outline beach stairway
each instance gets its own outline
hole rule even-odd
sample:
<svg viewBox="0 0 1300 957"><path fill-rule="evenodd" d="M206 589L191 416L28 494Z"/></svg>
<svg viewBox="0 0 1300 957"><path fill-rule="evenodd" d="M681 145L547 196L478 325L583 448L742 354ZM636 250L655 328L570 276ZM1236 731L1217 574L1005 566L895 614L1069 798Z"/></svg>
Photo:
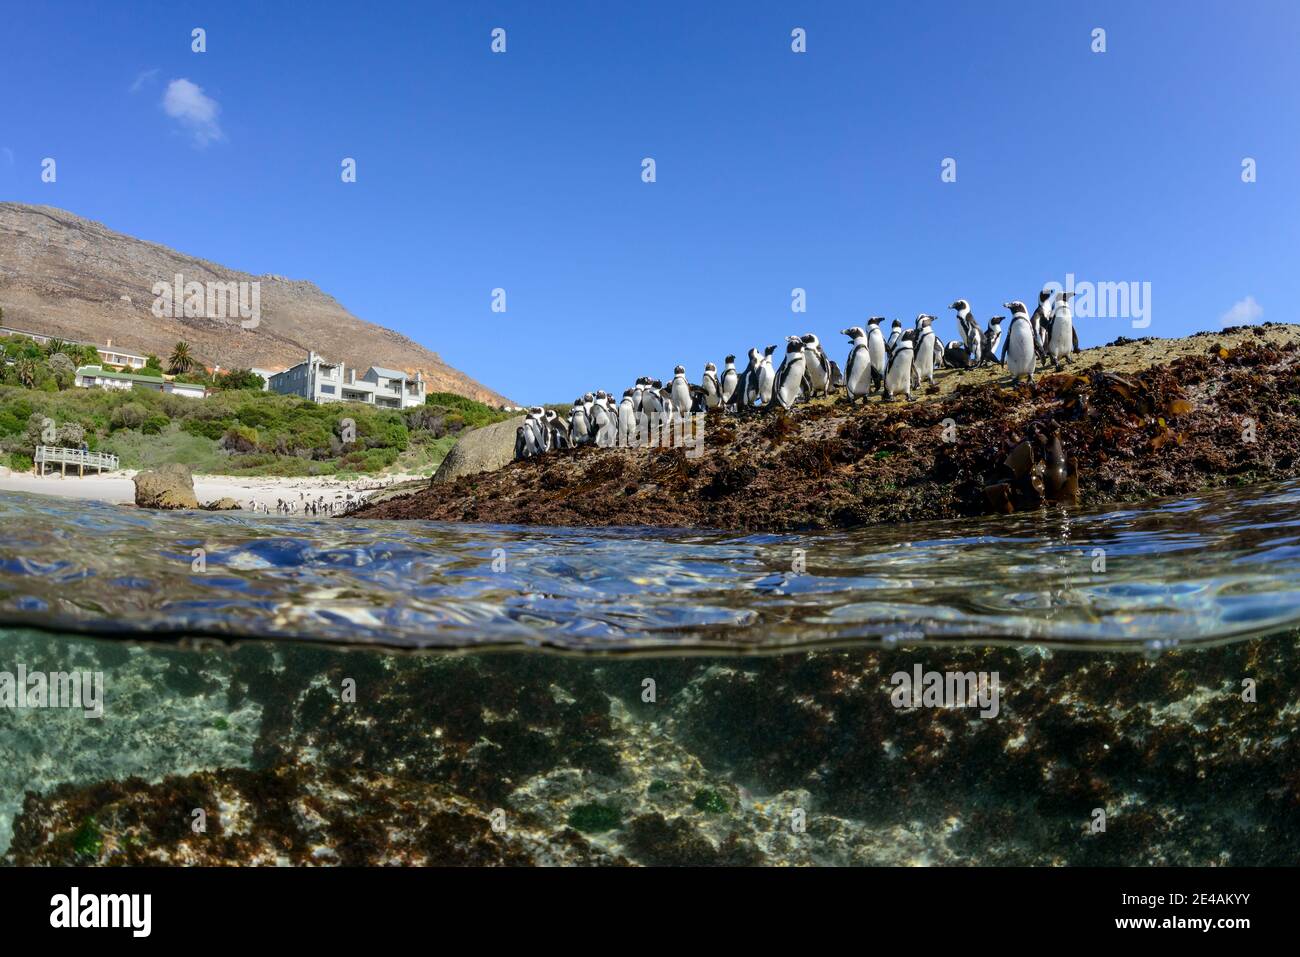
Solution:
<svg viewBox="0 0 1300 957"><path fill-rule="evenodd" d="M49 466L56 466L60 468L63 475L67 474L68 465L76 466L78 477L83 476L86 469L92 469L100 471L117 471L119 461L117 455L69 448L46 446L36 446L33 471L38 475L45 475Z"/></svg>

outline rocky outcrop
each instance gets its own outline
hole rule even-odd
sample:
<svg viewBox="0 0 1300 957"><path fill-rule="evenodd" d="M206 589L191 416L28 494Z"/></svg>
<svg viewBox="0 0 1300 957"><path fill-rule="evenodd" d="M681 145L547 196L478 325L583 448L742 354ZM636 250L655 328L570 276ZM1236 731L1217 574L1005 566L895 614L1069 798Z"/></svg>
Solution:
<svg viewBox="0 0 1300 957"><path fill-rule="evenodd" d="M187 341L196 359L228 369L242 367L279 368L302 362L310 348L330 361L342 361L362 372L372 365L424 373L430 391L454 392L495 406L506 402L504 397L447 364L440 356L399 333L359 319L312 283L273 275L254 276L116 232L58 208L0 202L0 301L6 326L66 339L104 344L109 338L117 348L141 354L169 355L176 341ZM261 320L256 328L242 328L239 319L157 317L152 313L154 283L171 280L180 273L186 282L259 282Z"/></svg>
<svg viewBox="0 0 1300 957"><path fill-rule="evenodd" d="M168 463L154 470L141 472L134 476L135 502L138 507L158 509L197 509L199 505L194 490L192 473L189 466L177 463Z"/></svg>
<svg viewBox="0 0 1300 957"><path fill-rule="evenodd" d="M524 420L523 415L477 429L461 437L445 457L432 479L435 484L449 483L463 477L498 470L513 461L517 430Z"/></svg>
<svg viewBox="0 0 1300 957"><path fill-rule="evenodd" d="M1008 388L1001 368L942 372L938 385L912 403L872 401L851 407L842 396L801 404L791 413L710 414L696 448L600 449L590 446L551 452L484 475L463 475L413 495L359 510L367 518L574 526L646 525L782 532L842 528L1033 509L1050 499L1092 506L1295 477L1300 465L1300 325L1272 325L1086 350L1060 372L1039 375L1035 388Z"/></svg>

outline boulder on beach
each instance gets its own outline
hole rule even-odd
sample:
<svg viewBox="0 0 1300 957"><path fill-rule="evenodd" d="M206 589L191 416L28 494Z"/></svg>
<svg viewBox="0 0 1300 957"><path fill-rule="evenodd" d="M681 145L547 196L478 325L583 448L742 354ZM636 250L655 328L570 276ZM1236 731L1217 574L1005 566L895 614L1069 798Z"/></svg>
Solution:
<svg viewBox="0 0 1300 957"><path fill-rule="evenodd" d="M193 477L189 466L177 463L169 463L156 469L138 473L133 480L135 487L135 503L138 507L161 509L197 509L199 505L193 487Z"/></svg>
<svg viewBox="0 0 1300 957"><path fill-rule="evenodd" d="M525 416L518 416L511 419L473 430L460 438L446 456L432 479L433 484L453 481L462 476L497 470L508 464L514 459L516 431L523 423Z"/></svg>
<svg viewBox="0 0 1300 957"><path fill-rule="evenodd" d="M206 510L214 511L223 510L238 510L243 507L233 498L226 496L202 506Z"/></svg>

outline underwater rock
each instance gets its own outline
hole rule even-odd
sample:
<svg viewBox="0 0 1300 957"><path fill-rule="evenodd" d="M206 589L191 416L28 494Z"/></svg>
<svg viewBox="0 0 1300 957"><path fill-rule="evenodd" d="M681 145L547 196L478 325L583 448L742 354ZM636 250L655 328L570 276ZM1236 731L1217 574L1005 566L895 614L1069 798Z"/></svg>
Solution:
<svg viewBox="0 0 1300 957"><path fill-rule="evenodd" d="M589 659L526 653L434 658L277 647L196 656L187 669L206 685L228 688L227 706L261 718L250 767L221 767L149 781L134 776L64 784L27 793L5 862L20 864L201 863L298 864L1034 864L1290 865L1300 834L1300 725L1290 689L1300 685L1300 635L1153 655L1019 648L912 647L721 658ZM899 676L926 673L997 676L988 696L937 702L899 697ZM658 680L658 704L640 700L645 676ZM206 832L193 830L195 808L206 814ZM1107 816L1104 832L1091 829L1098 808ZM355 681L355 698L339 693L347 677Z"/></svg>
<svg viewBox="0 0 1300 957"><path fill-rule="evenodd" d="M229 769L168 778L152 785L136 777L81 789L65 786L45 797L28 794L4 863L14 865L222 865L465 866L608 865L620 863L571 830L549 832L539 829L536 821L518 818L424 782L395 778L365 770L302 766L259 770Z"/></svg>

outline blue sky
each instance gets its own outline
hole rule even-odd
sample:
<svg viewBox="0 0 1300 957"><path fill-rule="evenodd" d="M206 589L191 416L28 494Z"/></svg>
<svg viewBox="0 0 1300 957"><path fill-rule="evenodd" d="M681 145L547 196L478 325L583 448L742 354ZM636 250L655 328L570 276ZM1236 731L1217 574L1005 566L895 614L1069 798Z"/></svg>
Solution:
<svg viewBox="0 0 1300 957"><path fill-rule="evenodd" d="M1150 283L1150 328L1136 333L1127 318L1079 319L1083 345L1142 333L1169 336L1218 327L1225 312L1292 322L1300 295L1300 115L1300 5L1292 2L946 3L555 3L6 4L0 130L0 198L62 207L121 231L247 271L310 279L360 317L407 333L467 373L519 401L564 401L589 388L623 389L642 373L667 379L680 361L696 379L704 362L813 330L840 355L839 329L877 314L909 320L921 311L938 314L943 338L957 335L949 302L966 297L981 321L1053 280ZM58 183L41 183L40 161L57 159ZM342 158L357 159L358 182L340 182ZM207 30L207 53L191 53L191 28ZM793 288L806 289L807 314L791 313ZM507 53L492 54L490 32L506 29ZM807 53L791 52L793 28L807 30ZM642 158L655 158L657 182L642 182ZM1242 183L1242 160L1256 160L1257 182ZM496 287L506 289L506 313L490 310ZM944 158L956 159L956 182L941 181ZM1096 27L1106 29L1106 53L1091 52Z"/></svg>

